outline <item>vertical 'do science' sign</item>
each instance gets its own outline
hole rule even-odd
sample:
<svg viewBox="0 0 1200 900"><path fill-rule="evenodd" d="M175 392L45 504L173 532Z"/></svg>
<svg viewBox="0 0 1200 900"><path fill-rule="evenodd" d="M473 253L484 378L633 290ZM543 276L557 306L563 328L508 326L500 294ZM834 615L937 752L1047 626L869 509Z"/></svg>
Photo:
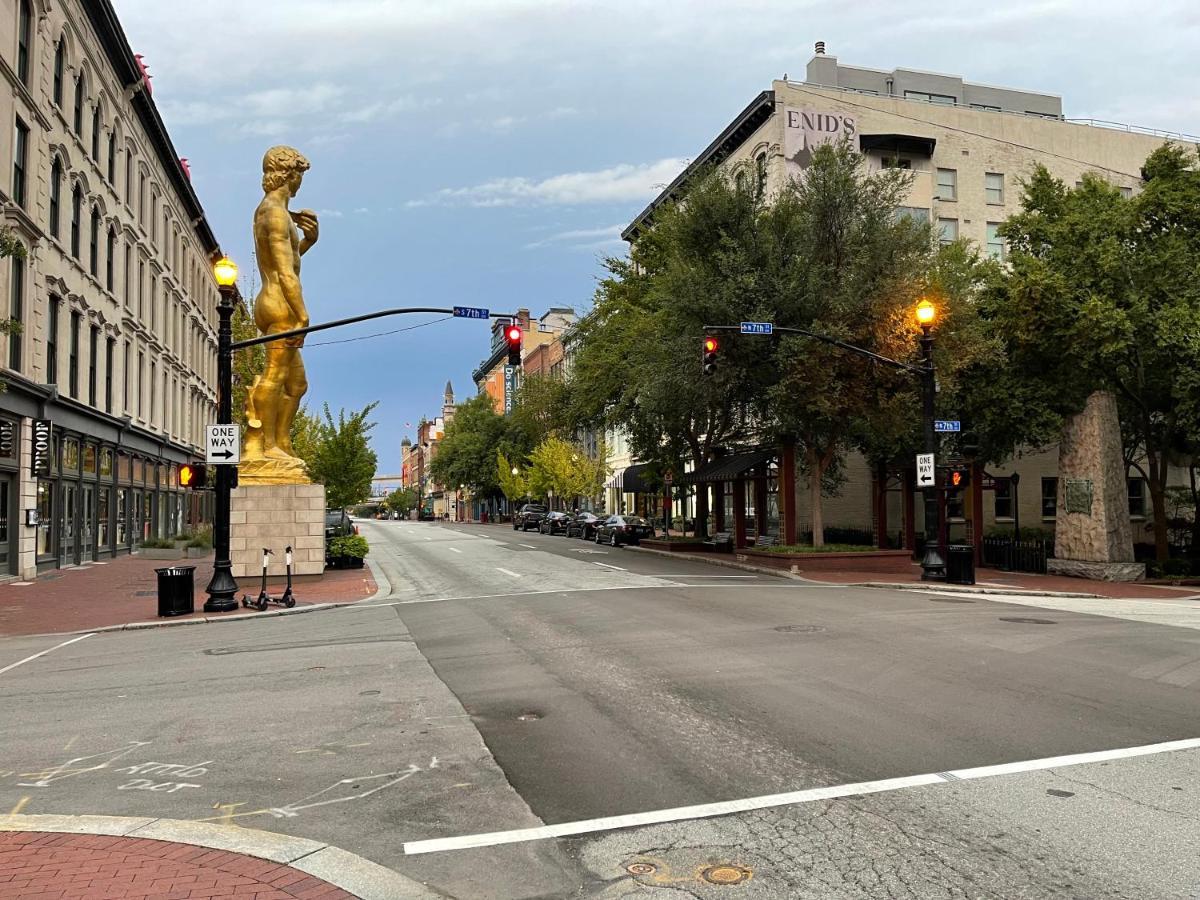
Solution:
<svg viewBox="0 0 1200 900"><path fill-rule="evenodd" d="M824 144L835 143L843 139L855 140L858 132L855 116L827 110L804 109L787 107L784 111L784 152L790 175L798 174L811 164L812 155L816 148Z"/></svg>

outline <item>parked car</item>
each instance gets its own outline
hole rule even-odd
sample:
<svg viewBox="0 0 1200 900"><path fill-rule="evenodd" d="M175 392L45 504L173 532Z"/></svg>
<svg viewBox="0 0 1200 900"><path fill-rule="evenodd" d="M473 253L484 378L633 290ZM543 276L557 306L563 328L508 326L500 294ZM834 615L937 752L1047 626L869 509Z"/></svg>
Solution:
<svg viewBox="0 0 1200 900"><path fill-rule="evenodd" d="M325 535L327 542L335 537L358 534L358 528L352 522L348 514L343 510L326 510L325 519Z"/></svg>
<svg viewBox="0 0 1200 900"><path fill-rule="evenodd" d="M545 534L565 534L568 526L573 518L568 513L553 511L545 514L541 520L539 527L539 532Z"/></svg>
<svg viewBox="0 0 1200 900"><path fill-rule="evenodd" d="M548 509L542 504L526 504L520 508L513 521L514 530L526 531L539 528L542 517L546 515Z"/></svg>
<svg viewBox="0 0 1200 900"><path fill-rule="evenodd" d="M638 544L642 538L653 538L655 529L643 518L635 516L619 515L614 515L597 524L595 531L595 540L596 544L607 543L614 548L623 544Z"/></svg>
<svg viewBox="0 0 1200 900"><path fill-rule="evenodd" d="M591 512L582 512L575 515L567 525L565 533L567 537L577 536L585 540L594 538L596 525L604 520Z"/></svg>

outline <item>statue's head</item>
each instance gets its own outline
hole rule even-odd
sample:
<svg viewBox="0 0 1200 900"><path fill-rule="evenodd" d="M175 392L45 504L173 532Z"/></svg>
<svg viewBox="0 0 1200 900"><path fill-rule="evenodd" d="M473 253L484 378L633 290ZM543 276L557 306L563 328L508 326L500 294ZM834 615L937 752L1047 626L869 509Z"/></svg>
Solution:
<svg viewBox="0 0 1200 900"><path fill-rule="evenodd" d="M286 184L289 188L290 195L294 197L299 189L304 174L311 166L306 157L293 148L280 145L269 149L263 157L263 178L262 185L265 192L271 192Z"/></svg>

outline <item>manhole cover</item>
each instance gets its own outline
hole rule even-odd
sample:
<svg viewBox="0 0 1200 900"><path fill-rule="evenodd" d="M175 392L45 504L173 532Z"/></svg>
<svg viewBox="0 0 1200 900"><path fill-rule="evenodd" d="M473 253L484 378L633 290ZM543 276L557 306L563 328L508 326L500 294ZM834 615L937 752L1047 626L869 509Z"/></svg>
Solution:
<svg viewBox="0 0 1200 900"><path fill-rule="evenodd" d="M966 599L949 597L944 597L942 598L930 598L930 602L961 604L967 604L974 603L974 601Z"/></svg>
<svg viewBox="0 0 1200 900"><path fill-rule="evenodd" d="M751 878L752 874L750 869L736 865L715 865L707 868L701 873L701 877L709 883L719 885L732 885L741 883Z"/></svg>
<svg viewBox="0 0 1200 900"><path fill-rule="evenodd" d="M518 721L534 721L539 720L543 717L540 713L531 711L522 713L516 717Z"/></svg>
<svg viewBox="0 0 1200 900"><path fill-rule="evenodd" d="M825 627L817 625L785 625L776 627L772 630L782 633L817 633L826 631Z"/></svg>
<svg viewBox="0 0 1200 900"><path fill-rule="evenodd" d="M631 863L626 868L627 872L636 876L645 876L654 874L657 870L655 865L647 863Z"/></svg>
<svg viewBox="0 0 1200 900"><path fill-rule="evenodd" d="M1000 621L1011 623L1045 625L1053 625L1058 623L1054 620L1050 620L1037 618L1019 617L1000 617Z"/></svg>

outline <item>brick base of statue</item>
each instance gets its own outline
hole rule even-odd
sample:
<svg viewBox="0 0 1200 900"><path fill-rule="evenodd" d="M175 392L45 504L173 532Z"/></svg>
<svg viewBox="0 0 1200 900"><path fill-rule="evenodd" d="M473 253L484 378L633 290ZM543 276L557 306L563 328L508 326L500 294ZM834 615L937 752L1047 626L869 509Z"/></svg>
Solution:
<svg viewBox="0 0 1200 900"><path fill-rule="evenodd" d="M268 576L282 576L286 572L285 547L293 546L293 575L319 575L324 571L325 551L325 487L319 484L242 485L231 493L231 550L232 573L244 591L252 594L250 579L261 577L263 547L273 551L268 570Z"/></svg>

